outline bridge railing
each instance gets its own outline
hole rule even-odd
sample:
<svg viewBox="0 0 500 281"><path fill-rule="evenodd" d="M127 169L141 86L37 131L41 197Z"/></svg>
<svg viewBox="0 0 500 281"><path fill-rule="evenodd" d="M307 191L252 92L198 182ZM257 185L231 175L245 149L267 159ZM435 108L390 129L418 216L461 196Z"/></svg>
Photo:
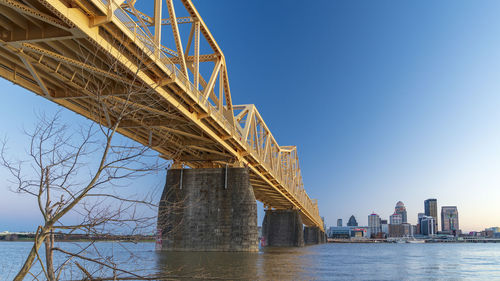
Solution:
<svg viewBox="0 0 500 281"><path fill-rule="evenodd" d="M170 74L174 79L176 78L186 87L188 94L194 95L195 99L209 114L222 124L223 128L234 135L242 135L241 131L238 132L234 125L222 114L222 109L218 109L214 106L203 96L202 92L195 87L195 86L169 58L163 49L155 45L153 41L146 31L132 19L128 13L121 7L116 5L114 14L121 23L125 27L133 34L133 38L139 40L145 48L144 50L149 56L153 57L157 54L159 54L159 59L162 63L162 65L168 69ZM105 4L109 3L105 0L101 0Z"/></svg>
<svg viewBox="0 0 500 281"><path fill-rule="evenodd" d="M189 94L194 94L200 105L204 106L204 109L212 116L219 121L228 132L234 133L234 127L222 113L222 109L218 109L214 106L203 96L202 92L195 87L195 86L169 58L166 53L161 47L156 45L146 31L132 19L128 13L120 6L116 5L114 14L124 27L125 27L135 36L132 38L139 40L145 48L144 51L150 56L154 57L158 54L163 66L169 70L169 74L179 80L187 89ZM105 0L101 0L105 5L109 3Z"/></svg>
<svg viewBox="0 0 500 281"><path fill-rule="evenodd" d="M254 147L248 140L243 140L245 128L243 128L237 123L230 122L222 113L222 109L212 105L208 99L204 97L202 93L183 73L172 61L161 47L156 45L148 33L134 20L130 16L123 8L111 1L110 5L115 5L113 8L114 14L119 21L114 24L120 24L124 27L122 31L129 30L129 35L144 52L154 60L161 62L161 66L164 67L165 72L182 84L185 88L187 93L212 117L217 120L219 124L237 140L245 146L247 150L254 158L259 159L260 164L266 168L295 199L304 209L308 211L313 218L318 224L320 220L317 202L310 199L303 187L302 179L299 174L298 180L292 181L291 177L285 173L281 167L282 163L276 163L280 165L271 165L270 161L264 158ZM109 5L108 0L101 0L102 4Z"/></svg>
<svg viewBox="0 0 500 281"><path fill-rule="evenodd" d="M297 151L295 146L288 146L280 147L272 135L257 109L254 105L238 105L233 107L238 111L236 118L236 127L243 132L243 141L248 153L252 155L267 172L285 188L288 194L292 195L291 199L296 201L301 207L305 209L318 225L321 221L317 205L309 197L305 191L298 162Z"/></svg>

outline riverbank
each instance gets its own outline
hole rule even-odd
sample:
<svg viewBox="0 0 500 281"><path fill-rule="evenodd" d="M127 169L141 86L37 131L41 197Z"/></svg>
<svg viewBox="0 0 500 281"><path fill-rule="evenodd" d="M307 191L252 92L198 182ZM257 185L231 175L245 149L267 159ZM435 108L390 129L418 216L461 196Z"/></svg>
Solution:
<svg viewBox="0 0 500 281"><path fill-rule="evenodd" d="M152 235L98 235L76 234L55 233L54 236L56 242L88 242L93 241L98 242L102 242L106 241L113 242L154 242L156 241L156 237ZM0 242L5 241L13 242L34 241L35 233L14 233L4 232L0 234Z"/></svg>

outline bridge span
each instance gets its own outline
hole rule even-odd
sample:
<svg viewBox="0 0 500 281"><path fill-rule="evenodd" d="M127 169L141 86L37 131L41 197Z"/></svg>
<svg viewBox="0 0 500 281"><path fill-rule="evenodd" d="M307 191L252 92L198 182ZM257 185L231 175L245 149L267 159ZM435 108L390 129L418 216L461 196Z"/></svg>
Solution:
<svg viewBox="0 0 500 281"><path fill-rule="evenodd" d="M135 0L0 0L0 76L37 94L101 124L110 125L117 121L118 112L125 107L131 111L125 120L120 120L118 132L157 151L166 159L173 160L177 168L187 166L193 169L223 169L227 186L227 169L245 168L255 197L269 210L296 212L304 225L324 231L317 200L311 199L304 189L296 146L279 146L255 105L233 105L226 60L222 51L193 4L190 0L177 0L175 8L173 0L142 1L140 8ZM148 7L144 2L150 3L153 7Z"/></svg>

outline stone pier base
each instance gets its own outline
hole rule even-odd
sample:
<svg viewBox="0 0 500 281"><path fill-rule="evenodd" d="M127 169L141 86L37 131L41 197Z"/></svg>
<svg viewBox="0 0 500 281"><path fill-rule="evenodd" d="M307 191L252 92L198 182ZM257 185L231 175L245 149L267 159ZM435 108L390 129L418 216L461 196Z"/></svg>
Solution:
<svg viewBox="0 0 500 281"><path fill-rule="evenodd" d="M304 246L303 225L299 211L295 210L266 210L264 220L262 226L263 246Z"/></svg>
<svg viewBox="0 0 500 281"><path fill-rule="evenodd" d="M171 251L258 251L257 207L247 168L208 168L204 169L168 169L166 183L160 203L158 221L158 234L157 249Z"/></svg>
<svg viewBox="0 0 500 281"><path fill-rule="evenodd" d="M326 236L324 232L322 231L317 227L304 227L304 241L306 245L315 244L319 244L326 243Z"/></svg>
<svg viewBox="0 0 500 281"><path fill-rule="evenodd" d="M327 243L328 241L328 237L326 233L322 232L321 238L321 242L319 243Z"/></svg>

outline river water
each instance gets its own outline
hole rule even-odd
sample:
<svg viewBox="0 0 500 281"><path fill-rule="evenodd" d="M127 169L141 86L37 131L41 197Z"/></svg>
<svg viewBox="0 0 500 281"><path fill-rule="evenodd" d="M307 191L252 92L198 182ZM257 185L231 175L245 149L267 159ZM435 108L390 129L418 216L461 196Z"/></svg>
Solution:
<svg viewBox="0 0 500 281"><path fill-rule="evenodd" d="M500 244L388 244L384 243L366 244L327 244L297 248L266 248L257 253L230 253L202 252L180 253L154 252L154 243L123 244L107 242L99 242L95 249L87 249L88 255L92 255L99 251L102 255L114 260L123 268L143 274L158 273L181 280L205 279L224 280L500 280ZM0 280L11 280L16 270L20 267L24 257L32 245L30 242L0 242ZM86 243L58 243L59 247L73 251L82 247ZM81 278L81 273L74 268L61 278L67 280ZM89 266L97 274L107 275L102 268ZM62 262L64 256L57 256L55 260Z"/></svg>

